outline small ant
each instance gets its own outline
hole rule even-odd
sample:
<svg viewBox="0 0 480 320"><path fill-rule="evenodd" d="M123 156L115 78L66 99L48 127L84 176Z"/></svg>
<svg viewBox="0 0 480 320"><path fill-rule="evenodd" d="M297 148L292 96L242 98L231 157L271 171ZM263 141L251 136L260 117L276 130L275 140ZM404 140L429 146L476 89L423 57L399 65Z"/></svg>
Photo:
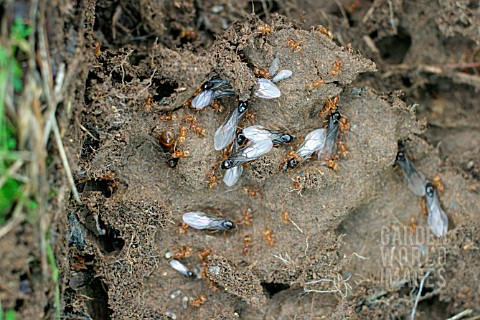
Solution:
<svg viewBox="0 0 480 320"><path fill-rule="evenodd" d="M255 75L256 76L258 77L267 79L271 78L271 76L269 72L266 68L253 67L252 70Z"/></svg>
<svg viewBox="0 0 480 320"><path fill-rule="evenodd" d="M261 191L259 190L255 190L250 187L244 187L241 189L249 195L249 196L253 197L257 197L261 195Z"/></svg>
<svg viewBox="0 0 480 320"><path fill-rule="evenodd" d="M203 303L205 303L207 299L207 296L205 295L201 295L195 299L190 303L191 305L191 306L199 308Z"/></svg>
<svg viewBox="0 0 480 320"><path fill-rule="evenodd" d="M320 118L322 118L329 114L336 112L338 104L339 104L339 98L340 97L336 96L331 99L327 99L327 101L325 104L325 105L319 115ZM343 116L342 119L343 121Z"/></svg>
<svg viewBox="0 0 480 320"><path fill-rule="evenodd" d="M182 222L178 228L177 227L176 233L180 235L182 234L186 234L187 232L188 226L187 224Z"/></svg>
<svg viewBox="0 0 480 320"><path fill-rule="evenodd" d="M145 112L150 112L152 108L152 100L153 100L151 96L149 95L146 101L145 106L144 108Z"/></svg>
<svg viewBox="0 0 480 320"><path fill-rule="evenodd" d="M183 150L185 151L174 151L171 155L172 158L177 158L188 157L190 154L191 153L187 150Z"/></svg>
<svg viewBox="0 0 480 320"><path fill-rule="evenodd" d="M284 210L282 213L282 219L283 223L287 224L290 220L289 214L288 211Z"/></svg>
<svg viewBox="0 0 480 320"><path fill-rule="evenodd" d="M214 187L217 183L217 177L215 173L215 169L213 168L211 168L208 172L209 183L209 187L210 189L214 188Z"/></svg>
<svg viewBox="0 0 480 320"><path fill-rule="evenodd" d="M179 132L179 136L177 140L180 143L184 143L186 139L187 129L187 127L182 125L181 127L180 125Z"/></svg>
<svg viewBox="0 0 480 320"><path fill-rule="evenodd" d="M199 260L204 261L211 253L212 252L211 249L207 248L203 250L197 254L197 255L199 259Z"/></svg>
<svg viewBox="0 0 480 320"><path fill-rule="evenodd" d="M207 132L206 129L202 128L195 123L191 123L190 126L190 130L191 130L196 133L200 136L206 136Z"/></svg>
<svg viewBox="0 0 480 320"><path fill-rule="evenodd" d="M442 194L444 190L444 186L439 176L435 176L433 179L432 183L435 187L439 195L441 195Z"/></svg>
<svg viewBox="0 0 480 320"><path fill-rule="evenodd" d="M266 35L272 33L273 31L273 30L269 25L262 23L262 24L257 27L257 28L261 33L262 35Z"/></svg>
<svg viewBox="0 0 480 320"><path fill-rule="evenodd" d="M159 119L165 121L176 121L178 120L178 116L175 114L168 115L164 114L160 115L159 114Z"/></svg>
<svg viewBox="0 0 480 320"><path fill-rule="evenodd" d="M320 26L314 30L321 32L319 33L321 33L327 36L330 40L333 39L333 35L332 34L329 30L322 26Z"/></svg>
<svg viewBox="0 0 480 320"><path fill-rule="evenodd" d="M267 228L265 228L263 234L266 239L269 246L273 246L274 245L274 241L272 237L272 232Z"/></svg>
<svg viewBox="0 0 480 320"><path fill-rule="evenodd" d="M336 60L334 63L334 68L332 69L331 74L332 76L336 76L340 74L341 71L340 68L342 65L342 61Z"/></svg>
<svg viewBox="0 0 480 320"><path fill-rule="evenodd" d="M249 235L245 235L244 238L244 246L242 250L242 253L246 255L247 253L248 255L253 247L253 245L251 241L251 236Z"/></svg>
<svg viewBox="0 0 480 320"><path fill-rule="evenodd" d="M248 208L244 210L244 221L245 225L249 226L252 221L252 216L251 218L252 212L253 211L249 208Z"/></svg>
<svg viewBox="0 0 480 320"><path fill-rule="evenodd" d="M295 52L301 52L302 50L301 44L298 42L293 41L295 40L289 40L288 43L289 46L292 47Z"/></svg>
<svg viewBox="0 0 480 320"><path fill-rule="evenodd" d="M193 251L190 247L185 246L183 247L179 251L175 251L173 257L175 259L179 259L183 258L190 257Z"/></svg>

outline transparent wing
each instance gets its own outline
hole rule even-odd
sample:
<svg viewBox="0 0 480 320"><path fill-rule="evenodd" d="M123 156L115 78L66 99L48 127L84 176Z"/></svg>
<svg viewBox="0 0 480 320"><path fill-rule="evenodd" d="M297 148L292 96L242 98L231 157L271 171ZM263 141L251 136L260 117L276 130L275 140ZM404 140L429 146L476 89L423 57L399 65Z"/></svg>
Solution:
<svg viewBox="0 0 480 320"><path fill-rule="evenodd" d="M260 98L267 99L279 98L281 96L281 92L280 91L274 83L269 80L263 78L259 78L258 81L259 85L259 89L255 91L254 95Z"/></svg>
<svg viewBox="0 0 480 320"><path fill-rule="evenodd" d="M280 62L278 57L275 57L269 69L269 74L272 76L274 76L277 72L278 71Z"/></svg>
<svg viewBox="0 0 480 320"><path fill-rule="evenodd" d="M235 93L236 92L232 89L228 89L224 90L215 90L214 95L214 99L215 99L230 95L234 95Z"/></svg>
<svg viewBox="0 0 480 320"><path fill-rule="evenodd" d="M231 187L237 183L243 172L243 168L240 164L240 166L236 166L230 169L227 169L223 178L224 183L229 187Z"/></svg>
<svg viewBox="0 0 480 320"><path fill-rule="evenodd" d="M182 274L186 276L192 276L192 272L184 265L180 262L177 260L173 259L169 261L170 266Z"/></svg>
<svg viewBox="0 0 480 320"><path fill-rule="evenodd" d="M292 75L292 71L290 70L282 70L276 75L275 75L271 81L274 83L284 80L288 78Z"/></svg>
<svg viewBox="0 0 480 320"><path fill-rule="evenodd" d="M236 107L230 116L215 132L214 137L214 148L218 151L223 149L226 147L234 140L237 126L239 122L243 115L239 113Z"/></svg>
<svg viewBox="0 0 480 320"><path fill-rule="evenodd" d="M220 78L215 78L209 81L210 89L213 90L217 90L227 88L231 88L231 86L229 82Z"/></svg>
<svg viewBox="0 0 480 320"><path fill-rule="evenodd" d="M251 126L243 129L243 134L244 134L246 138L253 142L259 142L259 141L271 139L271 133L262 126L258 125L254 125L256 126Z"/></svg>
<svg viewBox="0 0 480 320"><path fill-rule="evenodd" d="M318 152L318 159L320 160L324 160L329 158L335 154L336 154L337 148L337 139L339 127L338 121L334 123L330 123L327 129L327 132L324 146L320 152Z"/></svg>
<svg viewBox="0 0 480 320"><path fill-rule="evenodd" d="M206 90L201 92L192 100L191 104L195 109L200 110L213 103L214 99L215 99L214 95L215 91L211 90Z"/></svg>
<svg viewBox="0 0 480 320"><path fill-rule="evenodd" d="M431 230L434 235L438 237L441 237L446 235L448 228L448 218L445 213L442 209L439 202L438 197L436 192L434 190L433 196L426 195L428 212L427 223Z"/></svg>
<svg viewBox="0 0 480 320"><path fill-rule="evenodd" d="M273 142L270 140L264 140L254 143L250 142L247 146L229 157L229 160L233 160L235 162L241 163L251 161L256 159L261 156L266 154L271 150L273 146Z"/></svg>
<svg viewBox="0 0 480 320"><path fill-rule="evenodd" d="M424 175L416 169L412 162L408 158L405 154L404 161L398 161L398 162L407 181L408 188L417 196L425 196L425 187L426 179Z"/></svg>
<svg viewBox="0 0 480 320"><path fill-rule="evenodd" d="M324 146L326 138L326 130L322 128L318 129L312 131L312 132L308 133L304 141L300 146L296 152L296 154L305 159L310 156L315 152L321 150Z"/></svg>
<svg viewBox="0 0 480 320"><path fill-rule="evenodd" d="M223 224L226 220L222 218L212 217L207 216L202 212L190 212L183 215L182 219L186 224L195 229L205 229L224 230L226 229Z"/></svg>

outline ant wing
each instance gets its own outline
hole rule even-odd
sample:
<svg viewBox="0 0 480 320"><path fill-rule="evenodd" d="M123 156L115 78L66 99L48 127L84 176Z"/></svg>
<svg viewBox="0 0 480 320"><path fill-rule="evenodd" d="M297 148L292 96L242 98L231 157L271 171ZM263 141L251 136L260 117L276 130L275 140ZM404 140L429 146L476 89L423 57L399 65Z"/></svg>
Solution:
<svg viewBox="0 0 480 320"><path fill-rule="evenodd" d="M262 126L258 125L254 125L243 129L243 133L247 139L248 139L253 142L257 142L270 139L271 133Z"/></svg>
<svg viewBox="0 0 480 320"><path fill-rule="evenodd" d="M219 78L215 78L211 80L210 79L209 83L211 86L210 90L218 90L226 88L231 88L231 87L230 83L226 80L224 80Z"/></svg>
<svg viewBox="0 0 480 320"><path fill-rule="evenodd" d="M241 114L236 107L230 116L215 132L214 137L214 148L218 151L223 149L227 146L234 140L236 131L238 124L242 117L244 113Z"/></svg>
<svg viewBox="0 0 480 320"><path fill-rule="evenodd" d="M260 98L267 99L279 98L281 96L281 92L280 91L274 83L267 79L261 78L258 79L259 88L254 93L254 95Z"/></svg>
<svg viewBox="0 0 480 320"><path fill-rule="evenodd" d="M214 94L214 99L217 99L226 96L230 95L234 95L235 93L236 92L232 89L227 89L225 90L216 90Z"/></svg>
<svg viewBox="0 0 480 320"><path fill-rule="evenodd" d="M329 125L327 129L327 133L326 137L325 144L321 152L318 152L318 158L319 160L323 160L329 158L336 153L337 149L337 144L336 142L339 128L339 124L337 120L336 122L333 122L329 123Z"/></svg>
<svg viewBox="0 0 480 320"><path fill-rule="evenodd" d="M438 197L436 191L434 191L432 197L427 193L426 197L427 205L428 212L427 223L431 230L434 235L438 237L441 237L446 235L448 228L448 217L442 209L440 205Z"/></svg>
<svg viewBox="0 0 480 320"><path fill-rule="evenodd" d="M315 152L319 151L324 147L326 138L326 130L322 128L314 130L307 134L304 141L296 152L298 155L304 159L310 156Z"/></svg>
<svg viewBox="0 0 480 320"><path fill-rule="evenodd" d="M403 173L407 180L408 187L415 195L420 196L425 196L425 184L426 180L424 175L416 169L412 162L408 158L405 154L404 161L397 161L401 168Z"/></svg>
<svg viewBox="0 0 480 320"><path fill-rule="evenodd" d="M284 80L288 78L292 75L292 71L290 70L282 70L276 75L275 76L271 81L274 83Z"/></svg>
<svg viewBox="0 0 480 320"><path fill-rule="evenodd" d="M206 215L202 212L190 212L183 215L182 219L186 224L195 229L213 229L222 230L226 228L222 225L226 220L222 218L210 217Z"/></svg>
<svg viewBox="0 0 480 320"><path fill-rule="evenodd" d="M278 57L275 57L269 69L269 74L272 76L274 76L277 72L278 71L280 62Z"/></svg>
<svg viewBox="0 0 480 320"><path fill-rule="evenodd" d="M251 142L244 148L229 157L229 160L233 160L235 162L241 163L250 161L254 160L263 155L269 152L273 147L273 143L270 139L252 143Z"/></svg>
<svg viewBox="0 0 480 320"><path fill-rule="evenodd" d="M170 266L174 269L186 276L191 277L193 274L187 267L177 260L173 259L169 261Z"/></svg>
<svg viewBox="0 0 480 320"><path fill-rule="evenodd" d="M200 110L211 104L214 101L215 97L214 98L215 91L213 90L206 90L201 92L192 100L191 104L196 110Z"/></svg>
<svg viewBox="0 0 480 320"><path fill-rule="evenodd" d="M231 187L237 183L243 172L243 167L240 165L229 169L227 169L223 178L224 183L229 187Z"/></svg>

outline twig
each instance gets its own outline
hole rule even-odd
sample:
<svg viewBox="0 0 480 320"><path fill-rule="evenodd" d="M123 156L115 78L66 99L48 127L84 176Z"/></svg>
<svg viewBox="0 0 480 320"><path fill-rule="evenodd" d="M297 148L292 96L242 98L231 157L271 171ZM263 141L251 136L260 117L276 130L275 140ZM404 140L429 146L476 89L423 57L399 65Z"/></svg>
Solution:
<svg viewBox="0 0 480 320"><path fill-rule="evenodd" d="M467 309L447 319L448 320L458 320L464 317L472 314L473 312L473 310L471 309Z"/></svg>
<svg viewBox="0 0 480 320"><path fill-rule="evenodd" d="M69 182L72 189L72 192L76 201L79 205L82 205L82 201L80 199L71 171L65 151L61 138L56 118L54 118L53 123L53 128L55 140L57 144L62 162L64 168L66 172L67 178Z"/></svg>
<svg viewBox="0 0 480 320"><path fill-rule="evenodd" d="M415 301L414 306L412 310L410 319L413 320L415 319L415 314L416 310L423 288L425 282L429 275L430 275L431 271L428 271L422 279L419 287L417 295Z"/></svg>
<svg viewBox="0 0 480 320"><path fill-rule="evenodd" d="M5 174L1 177L0 178L0 189L1 189L7 180L19 169L20 169L24 162L23 159L19 159L13 163L9 168Z"/></svg>
<svg viewBox="0 0 480 320"><path fill-rule="evenodd" d="M4 236L16 226L23 221L23 220L25 216L22 210L23 210L23 201L19 201L21 202L18 202L14 210L12 217L0 230L0 239Z"/></svg>

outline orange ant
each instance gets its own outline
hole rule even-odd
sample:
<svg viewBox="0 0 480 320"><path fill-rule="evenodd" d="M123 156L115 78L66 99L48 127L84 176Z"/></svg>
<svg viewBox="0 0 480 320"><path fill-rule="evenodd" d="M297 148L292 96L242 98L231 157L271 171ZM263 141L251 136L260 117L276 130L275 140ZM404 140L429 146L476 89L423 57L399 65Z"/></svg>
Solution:
<svg viewBox="0 0 480 320"><path fill-rule="evenodd" d="M272 33L273 31L273 29L268 25L263 23L261 24L256 28L261 32L262 35L266 35Z"/></svg>
<svg viewBox="0 0 480 320"><path fill-rule="evenodd" d="M215 169L213 168L212 168L208 171L209 183L209 188L212 189L217 183L217 177L215 173Z"/></svg>
<svg viewBox="0 0 480 320"><path fill-rule="evenodd" d="M242 253L246 255L247 253L248 255L253 247L253 245L251 241L251 236L249 235L245 235L244 238L244 246L242 250Z"/></svg>
<svg viewBox="0 0 480 320"><path fill-rule="evenodd" d="M203 303L205 303L207 299L207 296L205 295L201 295L195 299L190 303L191 305L191 306L199 308Z"/></svg>
<svg viewBox="0 0 480 320"><path fill-rule="evenodd" d="M196 35L197 36L194 30L182 30L180 33L179 38L195 39Z"/></svg>
<svg viewBox="0 0 480 320"><path fill-rule="evenodd" d="M205 136L207 134L206 129L202 128L195 123L191 123L190 126L190 130L191 130L196 133L200 136Z"/></svg>
<svg viewBox="0 0 480 320"><path fill-rule="evenodd" d="M212 104L212 108L217 112L220 112L221 113L225 111L225 108L219 101L215 100L214 101ZM203 108L202 111L204 110Z"/></svg>
<svg viewBox="0 0 480 320"><path fill-rule="evenodd" d="M336 172L336 170L337 172L339 167L338 164L338 155L336 155L332 157L333 158L327 160L326 163L327 167L331 169Z"/></svg>
<svg viewBox="0 0 480 320"><path fill-rule="evenodd" d="M334 67L331 72L332 77L333 76L336 76L340 74L340 68L342 65L342 61L336 60L334 63Z"/></svg>
<svg viewBox="0 0 480 320"><path fill-rule="evenodd" d="M271 76L269 72L266 68L253 67L252 70L256 77L266 78L267 79L271 78Z"/></svg>
<svg viewBox="0 0 480 320"><path fill-rule="evenodd" d="M339 156L340 156L345 159L349 157L350 154L347 148L346 144L341 141L340 140L337 144L338 148L338 152Z"/></svg>
<svg viewBox="0 0 480 320"><path fill-rule="evenodd" d="M249 208L248 208L244 210L244 221L245 225L249 226L252 220L251 214L252 216L252 210Z"/></svg>
<svg viewBox="0 0 480 320"><path fill-rule="evenodd" d="M144 108L145 112L150 112L152 108L152 100L153 100L150 95L149 95L146 101L145 106Z"/></svg>
<svg viewBox="0 0 480 320"><path fill-rule="evenodd" d="M178 136L177 140L179 143L184 143L186 138L187 128L187 127L182 125L181 127L180 125L179 134L179 138Z"/></svg>
<svg viewBox="0 0 480 320"><path fill-rule="evenodd" d="M243 119L248 120L254 122L256 119L256 114L252 112L248 111L246 111L246 113L244 115Z"/></svg>
<svg viewBox="0 0 480 320"><path fill-rule="evenodd" d="M244 187L241 189L249 195L249 196L253 197L257 197L261 195L261 191L259 190L255 190L250 187Z"/></svg>
<svg viewBox="0 0 480 320"><path fill-rule="evenodd" d="M302 50L301 44L298 42L293 41L295 40L289 40L288 43L288 45L292 47L295 53L296 52L301 52Z"/></svg>
<svg viewBox="0 0 480 320"><path fill-rule="evenodd" d="M301 190L302 192L303 188L301 184L301 178L300 174L297 174L296 176L292 178L293 184L293 189L289 191L291 192L293 191L297 191L297 193L301 195Z"/></svg>
<svg viewBox="0 0 480 320"><path fill-rule="evenodd" d="M282 213L282 219L283 223L287 224L290 220L289 214L288 211L284 210Z"/></svg>
<svg viewBox="0 0 480 320"><path fill-rule="evenodd" d="M305 85L307 92L311 91L312 89L317 87L318 86L325 84L325 80L323 78L319 78L321 79L315 81L310 85L306 80L306 85Z"/></svg>
<svg viewBox="0 0 480 320"><path fill-rule="evenodd" d="M175 114L169 115L163 114L159 116L159 119L165 121L176 121L178 120L178 116Z"/></svg>
<svg viewBox="0 0 480 320"><path fill-rule="evenodd" d="M200 260L203 261L210 255L212 251L210 250L212 249L207 248L198 253L198 255L197 255Z"/></svg>
<svg viewBox="0 0 480 320"><path fill-rule="evenodd" d="M175 152L171 153L171 157L173 158L177 158L188 157L190 154L191 153L187 150L183 151L173 151Z"/></svg>
<svg viewBox="0 0 480 320"><path fill-rule="evenodd" d="M433 179L432 183L435 187L439 195L441 195L442 194L444 190L444 186L439 176L435 176Z"/></svg>
<svg viewBox="0 0 480 320"><path fill-rule="evenodd" d="M325 104L325 105L319 115L320 118L322 118L328 114L334 113L337 109L337 107L339 103L339 98L340 97L336 96L331 99L327 99L327 101Z"/></svg>
<svg viewBox="0 0 480 320"><path fill-rule="evenodd" d="M346 132L350 129L350 125L349 121L346 117L342 115L342 117L339 123L339 130L342 132Z"/></svg>
<svg viewBox="0 0 480 320"><path fill-rule="evenodd" d="M329 30L322 26L319 26L314 30L318 31L323 34L327 36L330 40L333 39L333 35L332 34Z"/></svg>
<svg viewBox="0 0 480 320"><path fill-rule="evenodd" d="M189 115L185 117L181 120L187 123L193 123L197 122L196 116L195 118L193 115Z"/></svg>
<svg viewBox="0 0 480 320"><path fill-rule="evenodd" d="M265 228L263 234L266 239L269 246L273 246L274 244L274 242L272 236L272 232L267 228Z"/></svg>
<svg viewBox="0 0 480 320"><path fill-rule="evenodd" d="M95 56L98 57L101 53L101 44L99 41L95 43Z"/></svg>
<svg viewBox="0 0 480 320"><path fill-rule="evenodd" d="M182 222L178 228L177 227L176 233L179 235L185 234L187 233L188 225L186 223Z"/></svg>
<svg viewBox="0 0 480 320"><path fill-rule="evenodd" d="M173 257L175 259L179 259L183 258L190 257L193 251L190 247L185 246L183 247L179 251L175 251Z"/></svg>

